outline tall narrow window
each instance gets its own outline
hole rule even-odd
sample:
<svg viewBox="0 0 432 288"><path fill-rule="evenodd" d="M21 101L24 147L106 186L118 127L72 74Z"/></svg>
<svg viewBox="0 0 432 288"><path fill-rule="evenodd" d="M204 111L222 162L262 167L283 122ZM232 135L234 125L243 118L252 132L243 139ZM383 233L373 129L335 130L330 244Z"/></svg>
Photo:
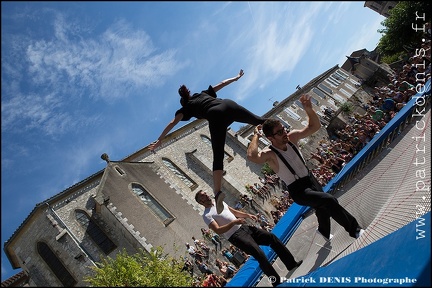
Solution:
<svg viewBox="0 0 432 288"><path fill-rule="evenodd" d="M200 135L202 140L204 141L202 142L204 142L211 147L212 147L211 139L205 135ZM235 158L233 157L225 151L224 152L224 159L228 161L229 162L233 160Z"/></svg>
<svg viewBox="0 0 432 288"><path fill-rule="evenodd" d="M287 114L290 117L297 121L299 121L301 119L300 115L299 115L296 113L290 108L285 108L284 110Z"/></svg>
<svg viewBox="0 0 432 288"><path fill-rule="evenodd" d="M338 81L342 81L346 80L337 73L335 73L330 76L331 77L332 77Z"/></svg>
<svg viewBox="0 0 432 288"><path fill-rule="evenodd" d="M336 83L338 87L342 82L339 80L340 79L334 76L336 74L331 75L328 79L330 79Z"/></svg>
<svg viewBox="0 0 432 288"><path fill-rule="evenodd" d="M361 85L361 83L351 78L348 80L355 85Z"/></svg>
<svg viewBox="0 0 432 288"><path fill-rule="evenodd" d="M342 104L346 102L346 100L338 94L334 94L332 97L336 100Z"/></svg>
<svg viewBox="0 0 432 288"><path fill-rule="evenodd" d="M115 167L116 171L118 172L120 176L123 176L125 173L120 167L116 166Z"/></svg>
<svg viewBox="0 0 432 288"><path fill-rule="evenodd" d="M347 83L345 83L345 86L349 89L354 92L356 91L356 88L355 88L351 85Z"/></svg>
<svg viewBox="0 0 432 288"><path fill-rule="evenodd" d="M329 79L325 79L324 81L326 84L327 85L332 88L337 88L337 85L333 84L330 80L329 82Z"/></svg>
<svg viewBox="0 0 432 288"><path fill-rule="evenodd" d="M279 119L283 126L289 129L291 129L291 125L283 119L280 115L276 115L277 118Z"/></svg>
<svg viewBox="0 0 432 288"><path fill-rule="evenodd" d="M349 77L347 74L340 70L337 70L335 73L340 75L344 80Z"/></svg>
<svg viewBox="0 0 432 288"><path fill-rule="evenodd" d="M70 287L74 286L78 283L65 267L61 261L57 256L46 243L42 242L37 242L37 249L38 253L49 267L51 270L63 285L65 287Z"/></svg>
<svg viewBox="0 0 432 288"><path fill-rule="evenodd" d="M326 99L327 97L325 93L320 90L316 88L313 88L312 91L323 99Z"/></svg>
<svg viewBox="0 0 432 288"><path fill-rule="evenodd" d="M182 171L170 160L166 158L162 158L163 163L167 166L169 170L170 170L178 177L189 187L191 188L191 190L195 189L198 185L189 177Z"/></svg>
<svg viewBox="0 0 432 288"><path fill-rule="evenodd" d="M300 100L296 100L295 103L296 105L302 109L304 109L303 105Z"/></svg>
<svg viewBox="0 0 432 288"><path fill-rule="evenodd" d="M133 193L139 197L147 207L151 208L150 209L164 224L166 226L174 220L176 218L166 209L147 191L140 185L136 184L132 184L132 189Z"/></svg>
<svg viewBox="0 0 432 288"><path fill-rule="evenodd" d="M81 210L76 210L75 213L76 220L78 221L85 230L85 231L90 237L99 247L105 254L109 254L112 251L117 247L107 236L104 232L87 214L87 213Z"/></svg>
<svg viewBox="0 0 432 288"><path fill-rule="evenodd" d="M347 96L349 99L352 95L352 93L350 93L344 89L340 89L340 93L341 92Z"/></svg>
<svg viewBox="0 0 432 288"><path fill-rule="evenodd" d="M317 106L319 106L319 101L317 100L313 97L310 98L310 99L313 104Z"/></svg>
<svg viewBox="0 0 432 288"><path fill-rule="evenodd" d="M303 109L304 109L304 108L302 104L299 99L295 101L295 104L299 107ZM312 103L316 105L317 106L319 106L319 102L313 97L310 98L310 99Z"/></svg>
<svg viewBox="0 0 432 288"><path fill-rule="evenodd" d="M333 95L333 92L330 88L325 85L321 83L318 85L318 88L331 95L332 93Z"/></svg>

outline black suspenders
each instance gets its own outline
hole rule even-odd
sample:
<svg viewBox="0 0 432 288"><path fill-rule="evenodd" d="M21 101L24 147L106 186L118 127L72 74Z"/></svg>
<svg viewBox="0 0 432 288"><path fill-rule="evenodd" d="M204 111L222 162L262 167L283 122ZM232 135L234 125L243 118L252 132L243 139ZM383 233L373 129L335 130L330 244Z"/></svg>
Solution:
<svg viewBox="0 0 432 288"><path fill-rule="evenodd" d="M308 171L308 177L313 185L317 191L323 191L322 186L307 166L306 163L300 153L296 146L292 143L288 142L293 149L297 154L305 165ZM288 162L281 154L276 148L271 145L270 144L269 148L276 153L283 162L294 176L296 180L301 178L295 173L295 172L293 168L290 166Z"/></svg>
<svg viewBox="0 0 432 288"><path fill-rule="evenodd" d="M297 180L298 179L301 178L296 174L294 170L289 164L287 161L276 148L271 145L268 147L279 156L279 157L284 163ZM305 165L309 173L309 170L303 158L297 148L293 143L289 142L288 142L293 149L300 158Z"/></svg>

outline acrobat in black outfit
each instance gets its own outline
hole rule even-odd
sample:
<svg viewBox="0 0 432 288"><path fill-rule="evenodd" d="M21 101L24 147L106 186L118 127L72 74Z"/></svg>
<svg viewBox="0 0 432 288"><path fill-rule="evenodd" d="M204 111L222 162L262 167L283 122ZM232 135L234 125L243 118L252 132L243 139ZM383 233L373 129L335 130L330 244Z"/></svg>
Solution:
<svg viewBox="0 0 432 288"><path fill-rule="evenodd" d="M223 210L222 202L225 196L221 191L221 184L223 172L224 147L226 139L226 133L228 126L235 122L257 125L264 123L265 119L254 114L242 106L229 99L223 99L217 98L216 92L231 83L237 80L243 76L244 72L240 70L239 74L235 77L227 79L214 86L209 85L208 89L204 90L200 93L194 93L191 97L189 89L185 85L181 85L178 91L181 97L180 102L183 107L176 111L174 119L170 121L157 140L150 145L150 149L153 150L159 146L161 141L172 128L180 121L187 121L194 117L208 120L213 152L213 173L214 191L218 214Z"/></svg>

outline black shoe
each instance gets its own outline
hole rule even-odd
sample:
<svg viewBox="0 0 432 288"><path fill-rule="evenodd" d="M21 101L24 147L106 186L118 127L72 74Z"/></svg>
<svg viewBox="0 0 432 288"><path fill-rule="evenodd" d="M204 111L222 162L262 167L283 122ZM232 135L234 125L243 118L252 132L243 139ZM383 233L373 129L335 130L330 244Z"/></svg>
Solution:
<svg viewBox="0 0 432 288"><path fill-rule="evenodd" d="M355 237L353 237L357 239L366 231L360 227L358 227L356 231Z"/></svg>

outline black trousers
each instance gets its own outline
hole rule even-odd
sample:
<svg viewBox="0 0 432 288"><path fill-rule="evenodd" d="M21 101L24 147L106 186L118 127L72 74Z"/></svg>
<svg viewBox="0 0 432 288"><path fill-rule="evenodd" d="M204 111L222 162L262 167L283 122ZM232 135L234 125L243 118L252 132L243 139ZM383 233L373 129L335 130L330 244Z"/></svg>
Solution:
<svg viewBox="0 0 432 288"><path fill-rule="evenodd" d="M263 250L258 245L270 246L289 270L293 269L297 263L291 253L283 243L276 235L265 230L251 225L243 225L227 240L232 244L246 253L254 257L258 262L261 269L268 277L272 276L276 281L272 284L275 286L280 284L280 277L267 258Z"/></svg>
<svg viewBox="0 0 432 288"><path fill-rule="evenodd" d="M236 122L254 125L258 125L264 123L265 119L256 115L237 103L229 99L223 99L220 104L209 109L206 118L209 122L209 128L211 136L213 155L213 171L218 170L223 170L224 151L227 129L233 122Z"/></svg>
<svg viewBox="0 0 432 288"><path fill-rule="evenodd" d="M288 190L294 202L300 205L313 207L318 220L318 229L323 236L330 237L330 216L347 231L351 237L355 237L356 232L359 225L356 219L346 210L339 204L337 199L333 195L320 191L316 191L322 188L320 187L317 189L312 183L308 176L297 180L288 186Z"/></svg>

